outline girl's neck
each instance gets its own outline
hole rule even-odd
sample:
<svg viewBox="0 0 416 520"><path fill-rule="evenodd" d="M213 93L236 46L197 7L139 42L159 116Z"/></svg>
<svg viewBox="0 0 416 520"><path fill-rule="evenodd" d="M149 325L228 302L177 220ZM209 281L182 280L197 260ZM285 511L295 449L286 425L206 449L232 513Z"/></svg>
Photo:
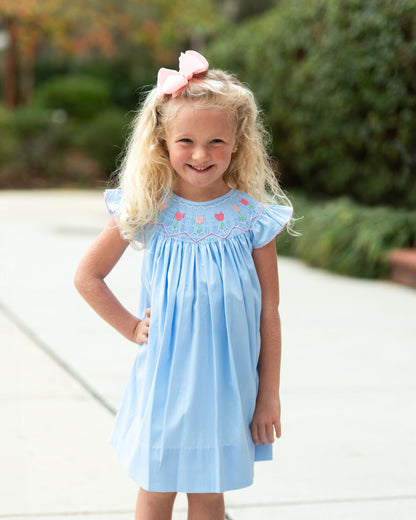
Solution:
<svg viewBox="0 0 416 520"><path fill-rule="evenodd" d="M181 186L174 183L173 188L173 193L178 196L185 199L195 202L207 202L213 200L222 196L226 194L230 191L230 187L224 183L224 185L220 187L207 187L201 188L191 187L187 187L184 190Z"/></svg>

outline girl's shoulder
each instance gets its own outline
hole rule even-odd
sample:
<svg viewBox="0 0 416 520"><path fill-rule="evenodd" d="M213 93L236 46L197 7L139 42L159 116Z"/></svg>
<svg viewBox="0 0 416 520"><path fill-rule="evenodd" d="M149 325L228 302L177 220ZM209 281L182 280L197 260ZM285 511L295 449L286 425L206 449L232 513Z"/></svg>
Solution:
<svg viewBox="0 0 416 520"><path fill-rule="evenodd" d="M104 199L106 207L108 211L111 216L115 216L122 206L124 201L124 197L123 193L121 189L106 189L104 192Z"/></svg>
<svg viewBox="0 0 416 520"><path fill-rule="evenodd" d="M264 246L274 239L278 234L282 232L286 225L291 221L293 213L293 208L289 206L277 204L273 204L267 205L258 201L253 197L243 192L238 192L239 203L242 207L252 209L249 231L251 242L253 248L259 248Z"/></svg>

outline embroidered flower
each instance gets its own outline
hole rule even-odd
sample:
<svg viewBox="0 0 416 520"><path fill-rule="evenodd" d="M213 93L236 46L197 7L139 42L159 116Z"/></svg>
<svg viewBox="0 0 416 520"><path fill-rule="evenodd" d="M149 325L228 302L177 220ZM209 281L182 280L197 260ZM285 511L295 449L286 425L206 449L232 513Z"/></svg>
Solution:
<svg viewBox="0 0 416 520"><path fill-rule="evenodd" d="M177 228L179 221L180 221L184 218L185 214L186 213L180 213L178 210L175 216L175 222L173 226L175 230Z"/></svg>
<svg viewBox="0 0 416 520"><path fill-rule="evenodd" d="M249 203L246 199L242 198L239 202L244 205L247 206L248 204L250 208L254 208L255 206L251 203Z"/></svg>
<svg viewBox="0 0 416 520"><path fill-rule="evenodd" d="M232 205L232 208L238 213L239 213L239 218L240 220L245 221L245 218L244 217L240 212L241 211L239 206L235 205Z"/></svg>
<svg viewBox="0 0 416 520"><path fill-rule="evenodd" d="M162 203L158 206L157 217L158 217L162 211L166 210L168 206L167 204L163 203Z"/></svg>
<svg viewBox="0 0 416 520"><path fill-rule="evenodd" d="M220 226L219 226L222 231L224 227L224 221L223 223L224 217L224 216L223 212L219 212L221 213L215 214L215 218L220 222Z"/></svg>
<svg viewBox="0 0 416 520"><path fill-rule="evenodd" d="M197 226L197 232L200 233L201 231L201 224L203 224L204 220L204 216L196 216L195 219Z"/></svg>

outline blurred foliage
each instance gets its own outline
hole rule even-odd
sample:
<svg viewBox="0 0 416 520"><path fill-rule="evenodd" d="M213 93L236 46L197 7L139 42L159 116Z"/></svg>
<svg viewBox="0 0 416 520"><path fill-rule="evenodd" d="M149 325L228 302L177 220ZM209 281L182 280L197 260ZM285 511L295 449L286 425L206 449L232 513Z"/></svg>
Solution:
<svg viewBox="0 0 416 520"><path fill-rule="evenodd" d="M157 69L150 54L150 50L142 46L132 47L125 46L120 54L108 58L96 57L69 57L63 58L60 54L50 52L42 54L37 62L35 71L37 87L35 94L35 99L38 95L38 91L43 89L45 85L57 79L65 76L88 77L92 83L97 82L104 83L110 92L110 103L129 110L137 107L141 99L142 92L148 85L153 85L156 79ZM136 59L139 52L141 59Z"/></svg>
<svg viewBox="0 0 416 520"><path fill-rule="evenodd" d="M213 0L174 0L152 0L144 3L146 15L142 27L147 37L147 44L153 51L153 56L156 62L162 64L174 60L176 65L178 50L184 50L180 47L188 43L193 48L197 48L206 43L207 39L215 35L220 35L226 26L226 21L221 10Z"/></svg>
<svg viewBox="0 0 416 520"><path fill-rule="evenodd" d="M101 55L107 58L134 49L136 61L141 56L140 50L146 49L155 63L167 63L177 56L178 49L189 43L198 46L205 44L208 38L220 33L225 26L226 20L214 0L178 0L173 3L166 0L124 0L118 3L111 0L92 0L88 2L80 0L73 0L69 3L63 0L21 0L14 2L7 0L0 0L0 29L4 30L9 40L4 59L3 96L6 106L11 107L30 101L35 84L34 73L40 56L51 49L65 56L82 56L90 59Z"/></svg>
<svg viewBox="0 0 416 520"><path fill-rule="evenodd" d="M39 55L51 46L61 50L61 52L70 55L80 55L90 52L96 52L108 56L115 53L117 41L134 32L127 30L134 21L132 16L126 18L118 7L120 5L109 0L93 0L89 2L74 0L69 3L62 0L19 0L19 2L11 2L7 0L0 0L0 28L4 30L9 40L4 56L3 95L5 105L11 107L29 102L35 86L34 71Z"/></svg>
<svg viewBox="0 0 416 520"><path fill-rule="evenodd" d="M35 100L30 106L0 111L0 133L2 137L0 148L2 158L0 164L0 188L21 187L44 187L62 185L89 186L106 180L116 167L117 159L121 151L125 135L123 131L130 119L121 108L112 105L109 85L102 79L83 76L65 76L55 78L43 85L37 92Z"/></svg>
<svg viewBox="0 0 416 520"><path fill-rule="evenodd" d="M72 142L75 147L82 150L97 162L103 170L109 174L114 170L117 165L117 161L122 150L127 128L131 121L131 116L126 116L123 111L114 107L102 111L86 122L76 131L70 132L73 137Z"/></svg>
<svg viewBox="0 0 416 520"><path fill-rule="evenodd" d="M411 211L394 209L387 206L367 207L353 202L345 197L328 201L310 199L299 193L295 193L292 197L297 220L295 228L302 235L295 237L285 234L277 239L277 249L279 254L295 256L316 267L323 268L342 274L368 278L378 278L387 276L389 269L388 256L393 248L416 247L416 210Z"/></svg>
<svg viewBox="0 0 416 520"><path fill-rule="evenodd" d="M384 203L416 207L416 36L416 0L341 0L334 2L323 0L282 0L275 8L216 40L208 49L207 56L216 66L236 72L254 91L267 116L274 135L274 151L280 159L285 185L300 185L310 193L324 193L334 196L345 194L370 205Z"/></svg>
<svg viewBox="0 0 416 520"><path fill-rule="evenodd" d="M1 137L0 142L0 169L8 165L8 164L16 154L18 147L18 137L15 131L12 127L12 113L5 109L0 106L0 133Z"/></svg>
<svg viewBox="0 0 416 520"><path fill-rule="evenodd" d="M60 126L53 118L51 112L43 109L23 107L15 111L1 110L0 115L0 134L2 138L0 147L3 151L6 142L7 154L7 161L2 158L0 172L0 188L37 186L46 187L53 177L58 174L62 161L62 134ZM42 172L41 181L37 172Z"/></svg>
<svg viewBox="0 0 416 520"><path fill-rule="evenodd" d="M72 75L53 78L38 89L34 101L36 106L45 108L65 111L68 116L83 119L87 119L108 107L111 101L110 90L109 86L104 80L88 76L80 76Z"/></svg>
<svg viewBox="0 0 416 520"><path fill-rule="evenodd" d="M44 188L58 186L88 187L104 184L116 167L118 157L122 149L125 130L130 120L123 110L113 107L98 111L86 119L83 111L75 110L76 115L81 114L81 118L70 116L62 109L49 109L33 107L20 107L14 110L0 110L0 184L0 188Z"/></svg>

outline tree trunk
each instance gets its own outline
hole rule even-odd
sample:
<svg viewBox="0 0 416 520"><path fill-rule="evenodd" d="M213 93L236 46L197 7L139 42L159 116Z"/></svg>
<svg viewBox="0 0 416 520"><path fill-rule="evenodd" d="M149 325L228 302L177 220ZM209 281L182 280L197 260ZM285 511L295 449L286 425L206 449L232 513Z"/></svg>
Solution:
<svg viewBox="0 0 416 520"><path fill-rule="evenodd" d="M5 52L4 71L4 78L3 93L5 106L13 109L18 103L18 52L17 25L15 19L5 17L3 20L9 39L8 45Z"/></svg>
<svg viewBox="0 0 416 520"><path fill-rule="evenodd" d="M26 104L31 100L33 94L34 88L34 73L36 60L37 56L37 52L39 47L39 40L37 37L35 42L34 40L31 45L29 50L22 56L21 69L21 86L20 99L21 103Z"/></svg>

